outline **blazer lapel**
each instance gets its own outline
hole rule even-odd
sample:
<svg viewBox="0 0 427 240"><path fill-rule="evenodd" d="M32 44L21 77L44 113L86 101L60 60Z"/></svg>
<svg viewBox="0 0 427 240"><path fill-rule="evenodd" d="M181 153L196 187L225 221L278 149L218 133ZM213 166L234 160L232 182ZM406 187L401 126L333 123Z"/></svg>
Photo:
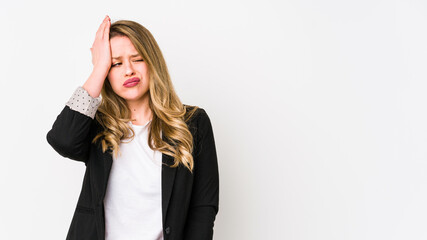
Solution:
<svg viewBox="0 0 427 240"><path fill-rule="evenodd" d="M167 165L173 165L174 161L174 158L166 154L162 153L162 210L163 224L165 224L166 215L168 208L171 195L173 187L177 168L172 168ZM162 137L165 142L167 140L163 137Z"/></svg>
<svg viewBox="0 0 427 240"><path fill-rule="evenodd" d="M162 164L162 203L163 223L165 224L166 215L172 191L175 177L176 173L176 168L172 168ZM172 165L173 163L173 157L170 156L163 153L162 156L162 162L168 165Z"/></svg>
<svg viewBox="0 0 427 240"><path fill-rule="evenodd" d="M111 170L113 162L113 158L111 154L112 152L110 149L106 151L106 154L104 154L105 158L104 159L104 183L103 196L105 196L106 192L107 184Z"/></svg>

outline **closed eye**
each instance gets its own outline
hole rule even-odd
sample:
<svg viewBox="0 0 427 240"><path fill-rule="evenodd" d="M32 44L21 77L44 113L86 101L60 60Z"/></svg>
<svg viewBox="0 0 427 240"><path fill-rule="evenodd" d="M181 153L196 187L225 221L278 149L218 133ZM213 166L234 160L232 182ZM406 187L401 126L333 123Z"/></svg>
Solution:
<svg viewBox="0 0 427 240"><path fill-rule="evenodd" d="M112 68L113 67L123 64L119 62L118 63L112 64ZM139 60L135 60L135 62L142 62L145 60L141 59L137 59Z"/></svg>

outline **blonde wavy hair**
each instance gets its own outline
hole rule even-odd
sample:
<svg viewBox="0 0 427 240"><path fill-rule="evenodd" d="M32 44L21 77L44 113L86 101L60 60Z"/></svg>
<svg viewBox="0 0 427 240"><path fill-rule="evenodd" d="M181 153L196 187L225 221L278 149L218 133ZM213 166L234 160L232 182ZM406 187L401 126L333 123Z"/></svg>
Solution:
<svg viewBox="0 0 427 240"><path fill-rule="evenodd" d="M152 120L149 124L148 144L151 149L159 151L174 158L174 164L169 167L177 167L182 163L192 174L194 165L193 156L193 137L187 125L187 123L199 107L182 104L175 91L169 74L167 66L161 51L156 41L150 32L143 26L136 22L128 20L120 20L111 24L110 31L110 39L117 36L124 36L128 37L147 65L150 79L149 88L149 106L153 114ZM102 151L110 150L116 158L120 150L119 145L122 140L133 139L136 134L128 123L132 121L131 116L131 112L125 100L114 92L107 78L106 78L101 91L102 101L96 113L95 118L100 124L104 130L96 135L92 142L94 143L101 138ZM165 137L166 141L162 140L161 134Z"/></svg>

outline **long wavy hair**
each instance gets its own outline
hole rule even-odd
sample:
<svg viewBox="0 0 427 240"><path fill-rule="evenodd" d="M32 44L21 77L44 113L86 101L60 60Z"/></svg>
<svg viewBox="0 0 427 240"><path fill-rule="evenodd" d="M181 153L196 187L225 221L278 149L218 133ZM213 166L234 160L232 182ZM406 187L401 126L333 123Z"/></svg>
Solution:
<svg viewBox="0 0 427 240"><path fill-rule="evenodd" d="M175 91L169 74L167 66L161 51L156 41L150 32L143 26L136 22L128 20L120 20L111 24L109 39L118 36L125 36L129 38L138 52L147 64L150 79L149 84L149 106L153 114L151 122L148 125L148 145L153 150L157 150L174 158L174 164L169 167L177 167L182 163L192 174L194 165L193 156L193 138L187 124L197 109L199 107L182 104ZM94 143L101 138L102 151L110 150L116 158L120 150L119 143L127 139L133 140L135 133L128 122L132 121L131 116L131 111L125 100L114 92L107 78L106 77L101 92L102 100L94 118L100 123L104 130L96 135L92 142ZM161 134L168 140L163 142Z"/></svg>

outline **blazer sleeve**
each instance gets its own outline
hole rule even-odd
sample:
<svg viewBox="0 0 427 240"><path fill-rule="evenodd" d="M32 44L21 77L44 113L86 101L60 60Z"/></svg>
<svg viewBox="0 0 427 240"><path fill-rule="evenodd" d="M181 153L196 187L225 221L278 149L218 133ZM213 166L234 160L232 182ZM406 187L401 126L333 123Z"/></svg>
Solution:
<svg viewBox="0 0 427 240"><path fill-rule="evenodd" d="M64 157L69 158L73 160L80 161L87 163L89 157L89 153L91 141L90 132L94 126L95 122L94 118L101 101L101 96L95 98L91 97L87 91L83 87L79 86L74 92L54 122L51 129L48 132L46 136L47 142L51 145L54 150Z"/></svg>
<svg viewBox="0 0 427 240"><path fill-rule="evenodd" d="M214 222L219 209L219 177L217 157L213 131L210 119L204 109L200 109L200 113L197 128L198 141L196 145L194 164L194 175L193 186L188 215L185 228L185 235L184 239L189 240L211 240L213 237L213 232Z"/></svg>

